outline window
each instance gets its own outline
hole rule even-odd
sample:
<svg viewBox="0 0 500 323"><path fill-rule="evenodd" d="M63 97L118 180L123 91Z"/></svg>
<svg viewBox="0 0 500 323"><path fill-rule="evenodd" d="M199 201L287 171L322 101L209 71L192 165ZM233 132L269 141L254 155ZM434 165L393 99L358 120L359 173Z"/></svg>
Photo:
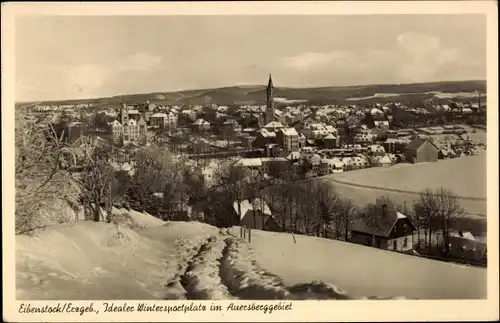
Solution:
<svg viewBox="0 0 500 323"><path fill-rule="evenodd" d="M393 250L397 250L397 241L393 241Z"/></svg>
<svg viewBox="0 0 500 323"><path fill-rule="evenodd" d="M402 247L407 247L408 242L408 238L406 236L403 241Z"/></svg>

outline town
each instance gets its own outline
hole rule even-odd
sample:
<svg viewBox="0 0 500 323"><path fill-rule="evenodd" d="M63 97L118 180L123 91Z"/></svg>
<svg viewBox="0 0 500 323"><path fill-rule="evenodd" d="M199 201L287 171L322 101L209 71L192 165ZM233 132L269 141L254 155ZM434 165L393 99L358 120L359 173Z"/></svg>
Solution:
<svg viewBox="0 0 500 323"><path fill-rule="evenodd" d="M426 101L409 106L395 100L381 100L372 104L310 105L298 100L289 102L275 96L274 78L270 75L263 93L266 105L218 105L214 103L190 106L165 105L148 101L134 104L123 102L118 107L96 106L92 103L72 105L34 105L26 115L26 122L36 125L42 119L48 120L55 132L66 141L81 146L91 142L100 149L106 163L113 166L116 172L132 178L141 165L145 150L150 149L150 155L159 158L167 152L176 165L181 164L198 178L183 195L158 191L147 192L159 200L171 199L166 203L151 203L149 197L133 205L134 198L122 188L117 189L127 198L119 198L112 204L145 210L166 220L198 220L220 226L242 225L248 228L322 236L410 254L481 265L486 262L486 243L473 237L484 233L475 225L449 224L432 229L423 225L425 219L415 220L415 205L399 204L381 193L375 200L364 199L364 210L369 205L384 211L391 220L372 214L359 219L360 210L349 200L332 201L340 198L331 188L317 184L309 201L302 198L313 192L306 192L295 183L334 178L339 174L371 168L387 168L405 164L437 163L443 160L479 155L486 150L486 100L478 93L468 100L450 100L442 104ZM352 212L358 214L347 217L320 215L321 221L298 216L300 208L310 206L312 200L318 199L325 193L323 208L333 208L317 212L335 213ZM67 165L75 177L85 171L86 155L82 152ZM251 179L245 189L234 193L234 186L246 177ZM444 246L430 238L444 229L441 237ZM213 208L217 198L227 202L223 208ZM468 213L455 204L448 212ZM451 192L443 192L454 204L458 201ZM226 192L213 192L214 187L226 187ZM285 192L287 187L301 193ZM405 226L391 234L394 227ZM436 249L433 253L430 248L433 244ZM181 186L182 180L173 181Z"/></svg>

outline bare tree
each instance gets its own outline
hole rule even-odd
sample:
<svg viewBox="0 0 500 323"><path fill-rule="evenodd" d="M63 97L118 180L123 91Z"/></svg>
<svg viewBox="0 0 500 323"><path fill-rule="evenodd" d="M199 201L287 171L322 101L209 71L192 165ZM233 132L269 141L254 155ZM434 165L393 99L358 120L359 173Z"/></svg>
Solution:
<svg viewBox="0 0 500 323"><path fill-rule="evenodd" d="M152 212L158 216L164 216L163 211L169 217L174 210L178 210L187 200L187 186L185 180L185 171L187 166L182 159L175 159L173 155L168 151L156 146L152 146L139 150L136 155L136 170L132 178L134 184L133 193L137 203L136 207ZM160 196L153 200L151 196L161 194Z"/></svg>
<svg viewBox="0 0 500 323"><path fill-rule="evenodd" d="M233 202L237 202L238 214L239 219L241 219L241 202L247 196L249 179L251 175L247 169L242 167L234 167L229 164L222 165L215 171L214 175L213 186L211 187L211 191L222 192L226 203L233 204Z"/></svg>
<svg viewBox="0 0 500 323"><path fill-rule="evenodd" d="M108 165L106 161L102 159L92 159L91 157L89 164L85 168L80 177L74 179L81 188L81 200L85 205L85 207L91 209L91 217L93 221L97 222L101 221L102 215L102 208L108 205L106 222L110 223L112 221L111 210L112 201L111 190L111 182L113 174L112 168Z"/></svg>
<svg viewBox="0 0 500 323"><path fill-rule="evenodd" d="M445 188L441 187L434 190L430 189L424 190L420 195L419 199L414 206L417 216L428 229L429 249L432 250L432 236L435 231L440 231L443 239L442 252L447 256L449 252L449 245L450 229L453 218L461 215L464 211L460 205L458 196L452 191Z"/></svg>
<svg viewBox="0 0 500 323"><path fill-rule="evenodd" d="M341 224L344 235L344 241L349 241L349 234L350 226L353 222L355 215L358 211L357 207L354 204L352 200L346 198L342 198L340 202L341 217L338 217L343 220L341 220Z"/></svg>
<svg viewBox="0 0 500 323"><path fill-rule="evenodd" d="M316 181L313 186L313 190L315 197L316 195L315 201L317 206L316 231L317 236L327 237L327 229L337 218L339 216L341 203L340 197L334 189L331 184L323 181Z"/></svg>
<svg viewBox="0 0 500 323"><path fill-rule="evenodd" d="M15 197L16 208L15 217L15 229L17 234L26 233L55 221L64 221L64 219L51 219L46 215L56 216L62 213L55 209L56 201L65 199L69 193L76 196L76 190L72 188L71 176L67 170L76 163L76 144L70 144L64 140L64 132L58 136L50 121L46 119L29 120L23 109L16 112L15 131L15 182L16 186Z"/></svg>

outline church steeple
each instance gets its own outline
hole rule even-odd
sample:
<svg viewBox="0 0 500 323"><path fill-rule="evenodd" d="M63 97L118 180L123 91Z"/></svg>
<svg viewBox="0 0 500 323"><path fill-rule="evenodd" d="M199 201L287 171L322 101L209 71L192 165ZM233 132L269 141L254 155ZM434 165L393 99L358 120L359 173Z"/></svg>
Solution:
<svg viewBox="0 0 500 323"><path fill-rule="evenodd" d="M265 124L267 124L270 122L275 121L274 100L273 95L274 85L273 87L272 77L270 73L268 83L266 91L267 93L267 100L265 116Z"/></svg>
<svg viewBox="0 0 500 323"><path fill-rule="evenodd" d="M270 73L267 87L267 92L268 100L272 97L274 88L272 79L272 75Z"/></svg>

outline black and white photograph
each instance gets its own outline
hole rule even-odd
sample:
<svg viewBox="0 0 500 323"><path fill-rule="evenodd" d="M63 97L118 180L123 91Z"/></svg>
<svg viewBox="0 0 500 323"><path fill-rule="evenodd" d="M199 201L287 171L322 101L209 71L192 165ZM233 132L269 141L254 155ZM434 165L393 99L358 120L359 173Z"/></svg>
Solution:
<svg viewBox="0 0 500 323"><path fill-rule="evenodd" d="M280 306L306 300L486 300L488 296L488 269L498 261L497 247L487 243L492 214L487 202L489 174L487 170L488 153L497 149L496 127L497 93L489 93L487 15L479 13L427 14L243 14L139 14L126 14L19 15L14 18L12 81L12 135L7 144L12 146L13 211L2 215L13 219L15 300L22 301L102 301L110 312L126 312L124 303L111 304L111 300L142 301L281 301ZM146 302L134 311L148 311Z"/></svg>

